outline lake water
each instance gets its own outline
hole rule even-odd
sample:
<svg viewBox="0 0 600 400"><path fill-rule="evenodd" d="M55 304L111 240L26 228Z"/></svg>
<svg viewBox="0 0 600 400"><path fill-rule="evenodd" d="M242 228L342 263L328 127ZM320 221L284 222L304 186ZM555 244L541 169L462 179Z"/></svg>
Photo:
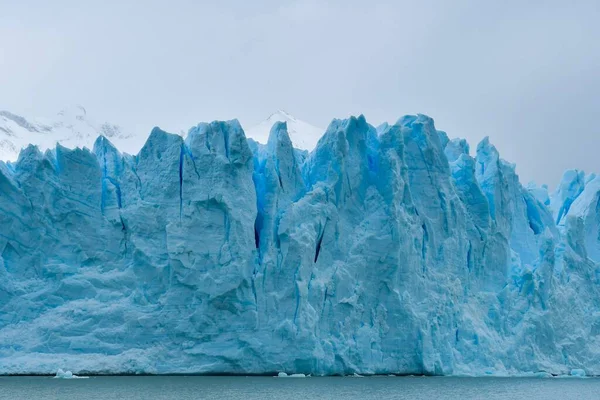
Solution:
<svg viewBox="0 0 600 400"><path fill-rule="evenodd" d="M563 400L568 399L600 399L600 379L592 378L584 379L486 378L406 377L375 377L363 378L319 377L298 378L167 376L142 376L138 377L92 377L88 379L70 380L55 379L47 377L0 377L0 399L21 400L28 399L142 399L146 400L179 399L241 399L245 400L262 399L400 399L455 400L482 399L486 400L525 399Z"/></svg>

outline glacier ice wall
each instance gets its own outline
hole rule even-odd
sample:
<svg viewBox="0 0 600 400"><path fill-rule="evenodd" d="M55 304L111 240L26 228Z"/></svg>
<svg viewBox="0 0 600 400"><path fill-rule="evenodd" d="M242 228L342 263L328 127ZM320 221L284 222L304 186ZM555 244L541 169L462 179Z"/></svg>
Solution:
<svg viewBox="0 0 600 400"><path fill-rule="evenodd" d="M279 371L320 374L514 374L543 371L559 374L581 367L589 374L600 375L600 268L600 177L567 170L559 188L551 196L544 187L522 187L513 165L506 163L486 138L472 156L465 140L449 140L426 115L408 116L375 129L362 117L333 121L311 154L293 149L285 123L275 123L266 145L247 140L238 121L203 123L191 129L185 140L155 128L137 157L120 153L104 136L97 139L93 151L59 147L43 154L34 146L24 149L16 163L0 164L0 373L53 373L61 366L78 373L268 373Z"/></svg>

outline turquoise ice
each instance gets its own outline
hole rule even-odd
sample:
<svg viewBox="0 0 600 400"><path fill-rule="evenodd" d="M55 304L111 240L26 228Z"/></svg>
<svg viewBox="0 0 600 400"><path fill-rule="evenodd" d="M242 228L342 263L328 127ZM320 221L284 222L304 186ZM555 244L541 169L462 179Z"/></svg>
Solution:
<svg viewBox="0 0 600 400"><path fill-rule="evenodd" d="M311 154L294 149L284 123L275 123L267 144L247 140L238 121L203 123L191 129L185 139L155 128L137 156L122 154L104 137L97 138L93 151L60 147L42 154L34 145L24 149L16 163L0 163L0 373L55 373L60 367L79 373L203 373L394 374L516 375L525 373L600 374L600 178L577 171L567 172L555 194L542 187L521 185L514 166L502 160L487 138L472 153L465 140L449 140L445 132L437 131L431 118L417 114L374 129L363 116L333 121Z"/></svg>

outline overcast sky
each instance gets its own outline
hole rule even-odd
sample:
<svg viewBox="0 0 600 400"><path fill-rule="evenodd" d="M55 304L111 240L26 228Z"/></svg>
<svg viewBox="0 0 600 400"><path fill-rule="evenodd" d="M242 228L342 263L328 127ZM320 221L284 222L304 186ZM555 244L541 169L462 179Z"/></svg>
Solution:
<svg viewBox="0 0 600 400"><path fill-rule="evenodd" d="M468 1L315 0L125 1L0 0L0 108L36 116L52 115L66 105L83 104L94 117L118 123L140 134L147 134L154 125L174 132L202 121L237 118L248 126L260 122L279 107L314 125L326 127L332 118L363 113L372 124L396 120L404 114L424 113L434 118L438 129L447 131L450 137L467 137L473 153L479 140L488 134L506 160L514 162L524 184L531 179L554 186L567 167L599 172L600 130L597 120L600 113L600 1Z"/></svg>

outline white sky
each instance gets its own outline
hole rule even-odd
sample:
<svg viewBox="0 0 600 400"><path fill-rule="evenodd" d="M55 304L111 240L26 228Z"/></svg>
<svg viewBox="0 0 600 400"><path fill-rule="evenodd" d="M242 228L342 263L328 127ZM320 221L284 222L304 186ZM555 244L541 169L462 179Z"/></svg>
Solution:
<svg viewBox="0 0 600 400"><path fill-rule="evenodd" d="M404 114L423 113L435 118L437 128L448 132L449 136L468 138L473 153L479 140L488 134L506 160L515 162L524 183L531 179L555 185L566 167L600 172L597 154L600 144L600 129L596 123L600 108L600 1L472 1L312 0L130 1L0 0L0 108L29 115L47 116L70 104L82 104L96 117L125 126L138 134L146 134L156 125L175 132L202 121L237 118L251 126L281 107L311 124L326 127L331 118L363 113L372 124L395 120Z"/></svg>

